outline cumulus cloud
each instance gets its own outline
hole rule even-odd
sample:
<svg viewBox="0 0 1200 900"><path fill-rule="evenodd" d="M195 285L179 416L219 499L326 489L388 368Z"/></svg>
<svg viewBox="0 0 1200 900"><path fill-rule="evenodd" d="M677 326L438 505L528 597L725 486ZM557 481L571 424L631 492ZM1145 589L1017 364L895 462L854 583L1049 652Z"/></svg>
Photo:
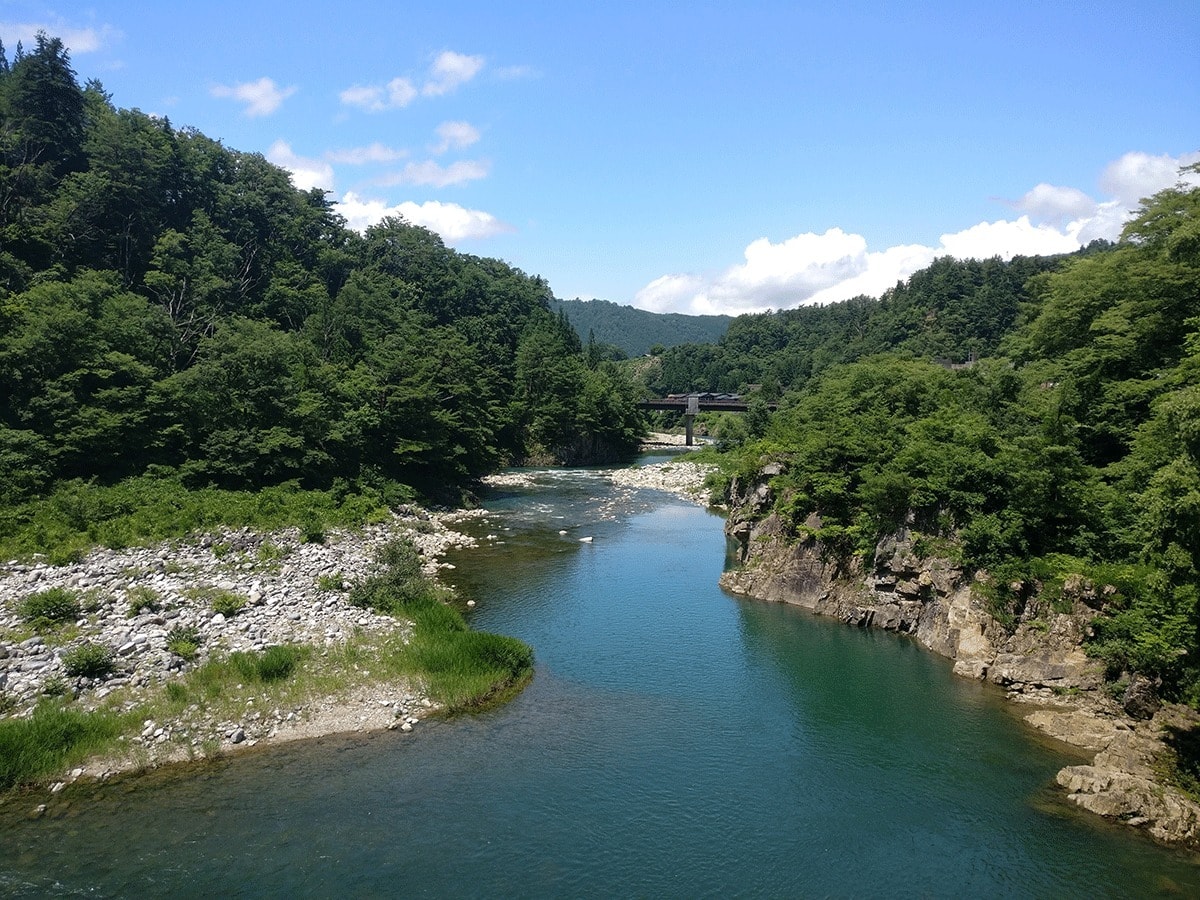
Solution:
<svg viewBox="0 0 1200 900"><path fill-rule="evenodd" d="M313 188L332 190L334 186L334 173L331 165L323 160L303 157L296 154L288 143L282 140L277 140L271 145L266 154L266 158L271 162L288 170L291 174L293 184L300 190L309 190Z"/></svg>
<svg viewBox="0 0 1200 900"><path fill-rule="evenodd" d="M1200 152L1189 153L1177 158L1166 155L1153 156L1143 152L1130 152L1106 167L1100 181L1101 188L1121 204L1128 208L1136 207L1140 200L1175 184L1179 179L1179 168L1200 161ZM1200 179L1192 172L1184 180L1193 184L1200 183Z"/></svg>
<svg viewBox="0 0 1200 900"><path fill-rule="evenodd" d="M389 147L379 142L375 142L363 147L340 149L327 152L325 156L330 162L342 164L359 165L394 162L407 156L407 151Z"/></svg>
<svg viewBox="0 0 1200 900"><path fill-rule="evenodd" d="M1061 224L1090 215L1095 211L1097 204L1089 195L1075 188L1056 186L1041 182L1013 204L1017 208L1043 221Z"/></svg>
<svg viewBox="0 0 1200 900"><path fill-rule="evenodd" d="M1073 251L1079 247L1079 243L1073 235L1061 231L1049 225L1034 225L1027 216L1021 216L1015 221L982 222L963 231L941 235L940 255L949 255L959 259L985 259L997 256L1007 259L1017 255L1048 255Z"/></svg>
<svg viewBox="0 0 1200 900"><path fill-rule="evenodd" d="M368 112L378 112L406 107L420 95L432 97L448 94L475 77L486 63L484 57L461 54L453 51L443 51L434 60L421 87L408 77L397 77L382 85L355 85L340 92L339 97L344 105L357 107Z"/></svg>
<svg viewBox="0 0 1200 900"><path fill-rule="evenodd" d="M445 187L464 184L487 176L489 169L487 162L467 160L458 161L444 167L435 161L410 162L400 171L387 176L378 181L383 186L406 185L416 185L438 187Z"/></svg>
<svg viewBox="0 0 1200 900"><path fill-rule="evenodd" d="M470 146L479 141L481 136L479 131L467 122L463 121L448 121L441 124L434 130L440 141L430 149L432 153L440 155L452 149L461 149Z"/></svg>
<svg viewBox="0 0 1200 900"><path fill-rule="evenodd" d="M698 314L736 314L842 300L861 294L876 296L943 255L963 259L1057 254L1073 251L1096 239L1116 240L1142 200L1180 181L1179 168L1200 161L1200 152L1173 157L1130 152L1106 167L1098 183L1109 199L1098 201L1077 188L1041 183L1010 204L1025 213L1014 220L985 221L959 231L941 235L938 246L900 245L873 252L863 236L832 227L822 234L804 233L777 243L760 237L745 248L744 261L713 274L673 273L654 279L636 294L632 305L652 311ZM1200 185L1200 175L1189 173L1181 180Z"/></svg>
<svg viewBox="0 0 1200 900"><path fill-rule="evenodd" d="M216 85L211 88L211 94L216 97L233 99L244 104L244 114L249 117L261 117L275 112L285 100L298 90L295 86L279 88L271 78L263 77L256 81L235 84L231 86L223 85Z"/></svg>
<svg viewBox="0 0 1200 900"><path fill-rule="evenodd" d="M97 51L112 44L122 36L121 32L109 25L103 25L99 27L74 27L60 18L52 21L28 23L0 22L0 32L8 42L5 50L12 52L19 41L27 50L32 49L38 32L43 31L48 35L58 37L72 54L84 54Z"/></svg>
<svg viewBox="0 0 1200 900"><path fill-rule="evenodd" d="M419 204L409 201L390 206L381 200L363 198L352 192L348 192L335 205L337 210L346 220L349 227L361 231L389 216L400 216L410 223L428 228L450 243L463 240L486 238L515 230L512 226L484 211L465 208L457 204L429 201Z"/></svg>
<svg viewBox="0 0 1200 900"><path fill-rule="evenodd" d="M353 86L341 92L339 98L343 104L355 106L370 112L376 112L406 107L418 96L418 90L408 78L396 77L385 85Z"/></svg>
<svg viewBox="0 0 1200 900"><path fill-rule="evenodd" d="M635 295L634 306L657 312L683 312L691 314L738 314L843 299L860 294L876 295L934 260L935 250L919 245L898 246L879 252L869 252L865 237L833 227L822 234L805 233L775 244L763 237L751 243L744 252L744 261L711 278L688 274L665 275L653 281Z"/></svg>
<svg viewBox="0 0 1200 900"><path fill-rule="evenodd" d="M443 51L436 58L430 68L430 76L422 88L422 93L427 96L440 96L451 92L475 77L484 66L484 57L460 54L453 51Z"/></svg>

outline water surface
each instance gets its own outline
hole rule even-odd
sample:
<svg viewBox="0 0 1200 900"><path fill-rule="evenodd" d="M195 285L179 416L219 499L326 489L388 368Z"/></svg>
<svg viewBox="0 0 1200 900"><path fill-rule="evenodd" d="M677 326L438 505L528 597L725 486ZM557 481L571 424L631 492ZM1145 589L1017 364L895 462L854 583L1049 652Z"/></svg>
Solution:
<svg viewBox="0 0 1200 900"><path fill-rule="evenodd" d="M538 654L536 679L512 704L482 715L425 722L413 733L338 738L253 753L201 767L64 792L41 820L23 817L34 800L9 804L0 821L0 893L105 896L546 896L763 897L842 896L1116 897L1200 894L1200 877L1189 859L1069 808L1052 782L1056 768L1073 761L1064 748L1038 738L992 686L952 676L948 662L895 635L859 630L791 608L729 597L715 586L728 551L718 516L664 495L611 488L601 472L533 472L534 486L499 491L486 502L493 515L471 525L483 546L454 556L451 578L476 603L471 624L526 639Z"/></svg>

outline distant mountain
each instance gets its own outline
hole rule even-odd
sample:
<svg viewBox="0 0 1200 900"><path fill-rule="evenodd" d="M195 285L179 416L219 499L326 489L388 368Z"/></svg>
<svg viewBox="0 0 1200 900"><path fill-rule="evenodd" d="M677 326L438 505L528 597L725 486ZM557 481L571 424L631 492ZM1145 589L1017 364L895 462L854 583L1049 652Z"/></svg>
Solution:
<svg viewBox="0 0 1200 900"><path fill-rule="evenodd" d="M686 343L714 343L721 338L732 320L730 316L710 315L658 314L603 300L556 300L551 300L551 309L556 312L561 309L567 316L585 344L591 331L598 343L615 345L633 357L645 355L656 344L668 347Z"/></svg>

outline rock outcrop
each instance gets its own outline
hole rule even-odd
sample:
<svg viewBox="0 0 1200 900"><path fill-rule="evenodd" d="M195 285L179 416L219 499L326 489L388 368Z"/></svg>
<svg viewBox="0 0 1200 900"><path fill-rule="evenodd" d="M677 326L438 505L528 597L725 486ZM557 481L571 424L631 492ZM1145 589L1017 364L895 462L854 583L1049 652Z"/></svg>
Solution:
<svg viewBox="0 0 1200 900"><path fill-rule="evenodd" d="M743 567L723 574L720 584L730 592L769 601L790 603L858 627L876 627L909 635L930 650L953 660L956 675L987 680L1005 688L1011 699L1041 707L1026 717L1029 723L1056 738L1097 754L1091 765L1066 767L1057 776L1072 802L1095 813L1145 830L1163 842L1200 848L1200 805L1156 779L1156 765L1166 752L1165 729L1200 728L1200 719L1181 707L1162 707L1151 683L1134 677L1118 703L1105 693L1102 666L1084 652L1083 642L1103 595L1081 579L1067 580L1061 602L1052 606L1032 595L1008 626L992 615L971 578L949 558L916 554L917 538L907 527L879 541L869 564L858 556L835 553L814 537L797 540L773 511L774 497L768 480L782 471L776 464L764 468L752 483L732 482L727 532L740 543ZM820 519L811 515L802 530L811 535L821 532Z"/></svg>

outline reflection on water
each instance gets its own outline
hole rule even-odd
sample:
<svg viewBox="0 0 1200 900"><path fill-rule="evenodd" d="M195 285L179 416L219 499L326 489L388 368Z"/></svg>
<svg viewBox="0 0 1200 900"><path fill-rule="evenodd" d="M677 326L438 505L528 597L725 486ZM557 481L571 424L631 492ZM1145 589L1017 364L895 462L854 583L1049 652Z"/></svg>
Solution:
<svg viewBox="0 0 1200 900"><path fill-rule="evenodd" d="M250 754L203 767L63 792L42 820L24 818L41 795L7 804L0 822L0 894L359 896L948 896L1115 897L1200 892L1200 882L1190 861L1073 811L1051 785L1062 751L1031 734L990 686L953 677L948 663L893 635L857 630L789 608L733 599L716 589L725 546L719 517L659 494L612 489L599 471L533 472L531 487L509 489L488 500L489 518L469 524L483 546L455 555L452 575L461 592L477 600L473 625L520 636L537 650L537 675L513 703L482 715L423 723L416 732L338 738Z"/></svg>

